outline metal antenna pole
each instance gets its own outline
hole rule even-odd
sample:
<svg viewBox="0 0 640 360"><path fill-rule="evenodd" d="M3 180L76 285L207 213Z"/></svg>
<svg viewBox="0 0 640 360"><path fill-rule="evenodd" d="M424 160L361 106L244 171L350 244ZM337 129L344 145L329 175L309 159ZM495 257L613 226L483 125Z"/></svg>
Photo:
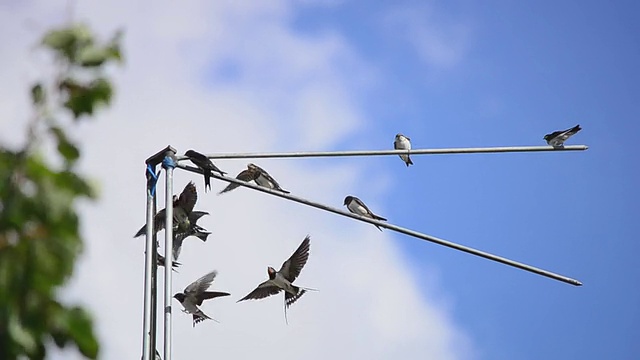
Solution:
<svg viewBox="0 0 640 360"><path fill-rule="evenodd" d="M465 252L514 267L577 286L583 285L580 281L548 271L502 257L489 253L438 238L388 223L360 216L325 205L302 198L245 182L232 178L213 173L212 176L220 180L233 183L272 195L287 199L296 202L357 220L369 223L424 240ZM202 174L200 169L194 167L183 165L178 165L180 168L197 173Z"/></svg>
<svg viewBox="0 0 640 360"><path fill-rule="evenodd" d="M151 332L150 351L150 356L155 360L155 354L157 347L157 316L158 294L158 279L157 275L158 271L158 249L157 251L158 245L157 234L154 230L153 239L154 249L152 253L153 260L152 261L151 284L151 324L150 328ZM157 202L154 190L153 213L157 214Z"/></svg>
<svg viewBox="0 0 640 360"><path fill-rule="evenodd" d="M147 185L146 235L145 242L145 261L144 284L144 306L143 329L143 360L150 360L150 357L153 352L152 348L151 329L151 318L156 315L152 313L151 309L152 293L152 269L155 265L153 262L153 252L157 251L153 247L154 239L153 231L154 225L153 220L154 214L155 196L154 191L155 185L151 186Z"/></svg>
<svg viewBox="0 0 640 360"><path fill-rule="evenodd" d="M165 210L166 214L165 225L165 270L164 315L164 360L171 360L172 333L171 312L172 290L172 266L173 256L172 252L173 246L173 191L173 172L176 165L175 154L168 151L163 162L163 167L166 171L166 179Z"/></svg>
<svg viewBox="0 0 640 360"><path fill-rule="evenodd" d="M525 146L503 147L456 148L428 149L396 150L368 150L346 151L295 152L265 153L223 153L207 155L209 159L229 159L252 158L291 158L314 157L376 156L402 155L407 154L415 155L430 154L459 154L482 153L534 152L542 152L549 151L553 152L572 151L583 151L589 148L585 145L571 145L569 146L559 147L555 148L551 146ZM177 160L183 160L188 159L181 155Z"/></svg>

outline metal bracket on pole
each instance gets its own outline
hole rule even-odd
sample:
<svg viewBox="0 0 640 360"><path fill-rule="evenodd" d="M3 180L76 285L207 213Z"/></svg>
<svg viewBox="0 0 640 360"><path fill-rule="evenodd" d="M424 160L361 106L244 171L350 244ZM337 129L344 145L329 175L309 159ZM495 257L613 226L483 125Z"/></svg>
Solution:
<svg viewBox="0 0 640 360"><path fill-rule="evenodd" d="M173 171L177 164L176 151L169 146L166 150L162 162L162 166L166 171L165 215L166 215L165 224L165 268L164 315L164 360L171 360L172 330L171 316L172 286L172 266L173 256L172 252L173 246L173 221L174 217L173 198Z"/></svg>

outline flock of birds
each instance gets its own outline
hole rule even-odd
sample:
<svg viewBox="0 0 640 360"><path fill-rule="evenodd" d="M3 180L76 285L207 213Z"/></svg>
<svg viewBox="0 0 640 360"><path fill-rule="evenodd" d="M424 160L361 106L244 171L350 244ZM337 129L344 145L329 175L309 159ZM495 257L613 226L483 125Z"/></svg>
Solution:
<svg viewBox="0 0 640 360"><path fill-rule="evenodd" d="M284 308L286 321L286 310L310 289L292 284L300 274L309 257L310 237L307 235L299 246L277 271L271 265L267 269L269 279L261 283L252 291L238 301L262 299L284 291ZM197 199L197 192L194 182L189 182L179 196L173 195L173 230L174 234L171 265L173 269L181 265L177 262L184 239L194 236L205 242L210 232L198 225L197 221L209 212L194 210ZM215 291L208 291L218 273L214 270L206 274L190 284L181 292L176 293L174 297L184 308L183 312L191 314L193 318L193 326L202 321L212 319L199 308L205 300L231 295L227 292ZM236 179L246 182L254 181L258 185L288 194L269 173L257 165L250 163L247 168L237 175ZM184 155L203 172L205 184L205 192L211 188L210 181L213 171L223 176L227 174L218 168L206 156L190 149ZM359 198L350 195L345 197L344 204L351 213L372 219L386 221L386 219L373 213ZM573 128L553 132L544 136L544 140L553 147L562 148L566 140L582 129L577 125ZM410 138L401 134L396 134L394 142L394 150L411 150ZM154 217L154 234L165 228L165 209L161 209ZM398 155L408 167L413 164L409 154ZM230 183L219 194L230 192L241 185ZM158 253L158 266L165 266L167 260ZM146 234L146 223L134 236L138 237Z"/></svg>

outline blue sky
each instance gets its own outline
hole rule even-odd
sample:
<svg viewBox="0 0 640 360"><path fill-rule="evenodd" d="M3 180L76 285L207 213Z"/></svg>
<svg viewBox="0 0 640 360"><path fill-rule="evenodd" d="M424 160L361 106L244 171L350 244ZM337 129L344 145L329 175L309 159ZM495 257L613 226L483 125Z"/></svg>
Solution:
<svg viewBox="0 0 640 360"><path fill-rule="evenodd" d="M632 359L640 355L637 337L640 318L640 273L636 258L640 247L637 240L639 207L637 153L632 144L639 130L640 100L640 26L636 20L640 6L633 2L501 2L403 2L399 10L384 3L351 2L320 10L312 6L298 12L293 26L309 35L338 30L383 75L372 91L360 95L369 121L367 131L353 136L366 138L371 147L385 148L396 131L412 136L414 148L543 144L542 135L580 123L584 130L569 142L590 145L588 152L562 153L502 154L413 157L416 165L406 170L400 160L380 159L380 170L394 173L394 185L383 199L389 219L398 224L574 277L585 283L580 289L399 235L395 236L417 272L439 268L442 284L456 305L455 318L471 333L483 359L604 359ZM407 11L411 20L444 27L460 53L456 59L443 65L426 62L410 39L402 22L387 19L398 11Z"/></svg>
<svg viewBox="0 0 640 360"><path fill-rule="evenodd" d="M213 289L232 292L232 300L202 305L220 324L205 322L192 329L189 318L174 309L174 359L203 355L233 358L324 359L328 358L539 359L634 359L639 357L640 269L636 265L640 177L632 141L639 131L640 29L636 19L640 6L631 1L535 2L528 3L452 1L404 2L322 1L218 2L190 0L178 6L169 2L115 0L109 3L85 2L75 4L74 18L88 22L102 35L124 27L126 64L113 70L117 91L113 108L71 132L83 145L82 170L99 181L102 197L98 204L82 206L87 247L71 285L62 293L70 301L86 303L94 312L105 359L134 358L140 354L142 243L130 238L144 220L142 161L166 145L205 152L373 149L390 149L397 131L409 135L415 148L542 145L546 133L580 124L584 129L567 143L590 145L586 152L412 156L415 165L407 169L398 157L258 161L291 193L340 207L345 194L355 194L392 223L576 278L585 286L576 287L411 238L240 189L223 196L201 195L198 207L213 213L200 224L213 232L211 242L185 244L179 259L185 264L172 280L177 291L212 268L220 270ZM0 7L1 40L0 76L7 85L0 88L0 119L29 119L27 81L48 74L47 60L32 49L41 30L69 19L65 1L33 0ZM266 265L278 266L309 232L312 237L311 257L300 278L301 285L322 289L306 296L289 310L289 326L283 324L281 299L235 304L255 283L264 280ZM16 143L23 133L17 122L0 120L0 141ZM219 161L218 167L235 175L244 167L243 162ZM193 179L202 192L200 179L177 172L174 190ZM107 165L120 158L118 177ZM118 293L136 294L137 298L124 300ZM70 358L63 351L54 358Z"/></svg>

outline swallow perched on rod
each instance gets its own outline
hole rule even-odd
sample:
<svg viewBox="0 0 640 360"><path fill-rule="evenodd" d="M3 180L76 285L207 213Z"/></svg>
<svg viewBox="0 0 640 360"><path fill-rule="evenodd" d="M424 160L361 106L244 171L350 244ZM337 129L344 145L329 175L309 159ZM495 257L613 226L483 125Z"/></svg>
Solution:
<svg viewBox="0 0 640 360"><path fill-rule="evenodd" d="M360 199L354 196L348 195L350 196L345 197L343 205L347 206L348 210L352 213L373 219L378 220L386 221L388 220L373 213ZM374 224L381 232L383 230L379 226Z"/></svg>
<svg viewBox="0 0 640 360"><path fill-rule="evenodd" d="M236 177L236 179L246 182L255 181L257 177L261 174L254 168L247 168L239 173ZM218 193L218 195L231 191L235 189L241 185L233 183L229 183L225 188Z"/></svg>
<svg viewBox="0 0 640 360"><path fill-rule="evenodd" d="M581 130L580 124L569 129L557 131L545 135L544 138L548 144L554 147L564 147L564 142Z"/></svg>
<svg viewBox="0 0 640 360"><path fill-rule="evenodd" d="M254 179L254 180L258 185L272 189L280 191L284 193L290 193L289 191L282 189L278 183L274 178L270 176L268 172L253 163L249 163L246 169L257 172L257 174Z"/></svg>
<svg viewBox="0 0 640 360"><path fill-rule="evenodd" d="M316 291L313 289L300 287L293 284L308 260L310 245L310 238L308 234L300 245L290 257L282 264L281 268L277 272L272 266L267 268L269 279L261 283L250 293L238 301L263 299L269 296L278 294L280 291L284 291L284 305L285 321L287 309L290 306L309 290Z"/></svg>
<svg viewBox="0 0 640 360"><path fill-rule="evenodd" d="M211 188L210 182L211 172L213 171L219 173L222 177L227 173L222 171L215 166L211 160L204 155L193 150L188 150L185 154L186 158L187 156L191 162L203 171L205 182L205 192Z"/></svg>
<svg viewBox="0 0 640 360"><path fill-rule="evenodd" d="M183 312L192 314L193 318L193 328L198 323L207 319L213 319L205 314L198 306L202 305L204 300L216 298L216 297L229 296L230 294L225 292L207 291L210 286L217 275L217 271L214 270L195 281L186 287L183 292L176 293L173 297L181 303L184 308Z"/></svg>
<svg viewBox="0 0 640 360"><path fill-rule="evenodd" d="M399 150L411 150L411 145L410 138L403 135L403 134L399 133L395 135L394 145L394 149ZM398 156L405 162L406 166L413 165L413 163L411 159L409 154L402 154Z"/></svg>

